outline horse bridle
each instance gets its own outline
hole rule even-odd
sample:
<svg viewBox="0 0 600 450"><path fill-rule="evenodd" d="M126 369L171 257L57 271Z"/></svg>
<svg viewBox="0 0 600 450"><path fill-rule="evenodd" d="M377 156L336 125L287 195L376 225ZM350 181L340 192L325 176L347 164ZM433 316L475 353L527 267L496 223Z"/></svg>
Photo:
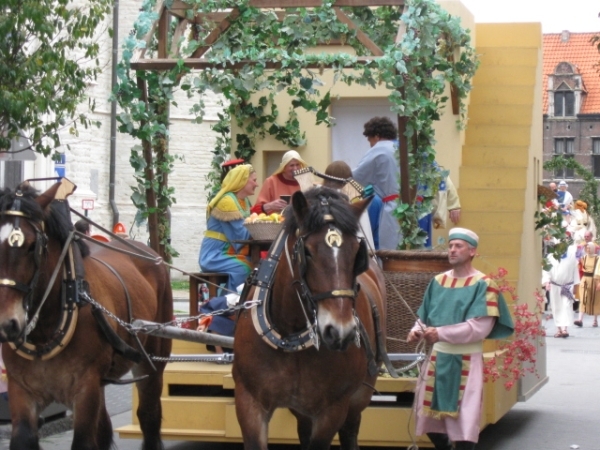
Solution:
<svg viewBox="0 0 600 450"><path fill-rule="evenodd" d="M352 299L353 307L358 294L359 286L356 280L356 273L354 277L354 284L351 288L341 289L336 289L317 294L313 294L307 283L305 278L307 266L306 257L305 240L309 235L308 233L298 237L294 245L294 260L298 266L299 278L292 283L299 285L299 294L302 299L315 310L318 302L328 298L348 298ZM335 218L331 213L329 203L326 197L321 195L319 198L324 220L328 225L329 229L325 237L326 244L330 247L340 247L343 242L342 233L334 226ZM367 253L366 243L363 238L359 238L359 251L356 258L363 258Z"/></svg>
<svg viewBox="0 0 600 450"><path fill-rule="evenodd" d="M0 287L5 286L19 291L25 294L23 300L23 304L24 310L28 313L32 304L33 292L37 284L39 277L42 258L46 249L47 241L47 237L44 230L44 222L35 220L28 215L21 211L21 201L22 193L19 191L15 192L17 197L14 201L11 209L0 212L0 216L15 216L14 228L8 237L8 244L12 247L21 247L24 243L24 235L20 228L20 220L24 219L32 226L36 234L36 242L34 252L35 273L28 285L17 280L6 278L0 279Z"/></svg>
<svg viewBox="0 0 600 450"><path fill-rule="evenodd" d="M299 284L298 295L307 320L306 329L284 337L270 321L267 305L269 301L273 284L275 271L278 265L281 254L285 251L288 261L288 265L294 278L293 266L288 249L288 234L283 228L272 244L266 259L261 260L258 267L253 272L247 284L256 286L252 299L256 302L256 307L251 309L252 321L257 332L269 346L291 352L303 350L313 346L318 347L318 340L316 316L317 303L322 300L333 297L351 298L354 305L359 289L356 279L352 289L338 289L313 295L305 279L306 267L306 252L304 246L304 240L309 234L298 237L294 245L294 263L298 266L299 278L293 282ZM327 236L334 242L341 244L341 233L334 226L334 217L330 214L327 199L322 196L321 203L325 209L324 220L329 223L329 230ZM368 265L368 253L366 243L361 238L359 252L355 261L355 276L366 269L364 264ZM313 319L313 324L306 312L306 304L312 309ZM357 267L356 263L359 259L365 260L362 266Z"/></svg>
<svg viewBox="0 0 600 450"><path fill-rule="evenodd" d="M298 237L294 245L294 259L298 267L299 277L292 283L299 285L298 289L300 297L309 305L316 310L318 302L328 298L351 298L354 305L359 290L359 286L355 276L353 288L343 289L336 289L316 294L312 292L305 278L307 266L305 245L304 241L309 235L307 234L302 236ZM332 234L338 236L342 235L334 226L330 224L329 229ZM359 252L362 251L362 246L366 245L363 239L359 237L360 247ZM325 219L333 222L333 218L331 215L331 219Z"/></svg>

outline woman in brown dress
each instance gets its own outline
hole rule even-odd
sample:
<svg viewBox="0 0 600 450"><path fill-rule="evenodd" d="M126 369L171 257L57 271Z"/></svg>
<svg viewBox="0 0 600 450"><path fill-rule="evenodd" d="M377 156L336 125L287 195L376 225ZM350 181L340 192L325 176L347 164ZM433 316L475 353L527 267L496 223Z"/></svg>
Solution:
<svg viewBox="0 0 600 450"><path fill-rule="evenodd" d="M590 241L585 248L586 254L582 257L580 261L583 274L580 285L580 293L582 300L579 310L579 319L573 322L578 327L583 327L583 315L585 314L594 316L593 328L598 326L597 316L600 315L600 288L599 284L600 278L600 268L598 262L600 258L596 253L596 244Z"/></svg>

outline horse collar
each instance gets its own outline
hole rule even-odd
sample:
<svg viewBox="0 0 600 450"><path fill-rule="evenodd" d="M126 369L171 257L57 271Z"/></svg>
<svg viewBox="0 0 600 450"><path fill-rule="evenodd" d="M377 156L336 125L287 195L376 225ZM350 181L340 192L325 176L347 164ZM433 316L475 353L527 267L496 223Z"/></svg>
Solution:
<svg viewBox="0 0 600 450"><path fill-rule="evenodd" d="M40 307L30 322L28 322L25 333L18 341L9 343L11 347L20 356L26 359L32 360L36 358L47 360L52 358L64 350L73 336L76 327L79 309L79 297L78 293L81 288L81 280L77 280L73 268L73 243L67 242L68 247L64 263L58 262L57 270L63 269L63 281L61 289L61 316L58 325L49 341L44 344L37 345L27 341L27 336L35 327L39 317Z"/></svg>
<svg viewBox="0 0 600 450"><path fill-rule="evenodd" d="M252 322L256 331L265 343L273 348L291 352L303 350L314 346L316 340L315 325L309 326L303 331L283 337L271 322L268 313L268 302L270 301L272 285L275 273L280 257L287 242L288 237L288 233L282 229L271 246L267 258L262 260L257 269L253 272L250 283L256 287L253 298L257 305L256 307L251 309Z"/></svg>

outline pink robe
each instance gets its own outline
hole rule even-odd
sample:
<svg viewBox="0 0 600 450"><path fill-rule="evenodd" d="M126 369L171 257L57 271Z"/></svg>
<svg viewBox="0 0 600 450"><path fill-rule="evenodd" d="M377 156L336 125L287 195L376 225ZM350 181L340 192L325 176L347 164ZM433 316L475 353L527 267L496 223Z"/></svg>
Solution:
<svg viewBox="0 0 600 450"><path fill-rule="evenodd" d="M429 360L425 361L419 376L415 401L416 417L416 434L420 436L430 432L447 434L452 441L465 441L478 442L483 395L483 353L472 353L471 358L471 367L462 400L458 417L453 419L449 417L438 420L421 414L427 378L427 367ZM480 341L490 334L495 322L496 318L489 316L472 319L453 325L437 327L439 341L454 344L466 344ZM420 321L414 325L413 330L420 329Z"/></svg>
<svg viewBox="0 0 600 450"><path fill-rule="evenodd" d="M295 180L290 181L284 178L282 174L277 174L269 177L264 181L255 204L251 209L251 212L258 214L265 211L262 210L262 205L273 201L279 199L281 195L291 195L300 189L299 183Z"/></svg>

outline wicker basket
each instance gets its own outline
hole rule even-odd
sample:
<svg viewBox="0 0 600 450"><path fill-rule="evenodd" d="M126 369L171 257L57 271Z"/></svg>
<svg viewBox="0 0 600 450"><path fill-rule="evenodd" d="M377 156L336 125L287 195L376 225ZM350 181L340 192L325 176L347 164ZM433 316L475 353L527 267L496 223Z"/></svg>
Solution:
<svg viewBox="0 0 600 450"><path fill-rule="evenodd" d="M443 252L411 251L379 250L376 255L382 260L386 283L387 299L387 352L392 353L415 353L417 345L413 344L407 344L405 340L416 319L416 313L422 302L423 296L430 281L435 275L449 269L447 254ZM405 362L395 362L394 366L398 368L405 365Z"/></svg>
<svg viewBox="0 0 600 450"><path fill-rule="evenodd" d="M270 222L257 222L253 223L245 223L244 225L250 233L253 239L258 240L275 240L282 226L282 223Z"/></svg>

